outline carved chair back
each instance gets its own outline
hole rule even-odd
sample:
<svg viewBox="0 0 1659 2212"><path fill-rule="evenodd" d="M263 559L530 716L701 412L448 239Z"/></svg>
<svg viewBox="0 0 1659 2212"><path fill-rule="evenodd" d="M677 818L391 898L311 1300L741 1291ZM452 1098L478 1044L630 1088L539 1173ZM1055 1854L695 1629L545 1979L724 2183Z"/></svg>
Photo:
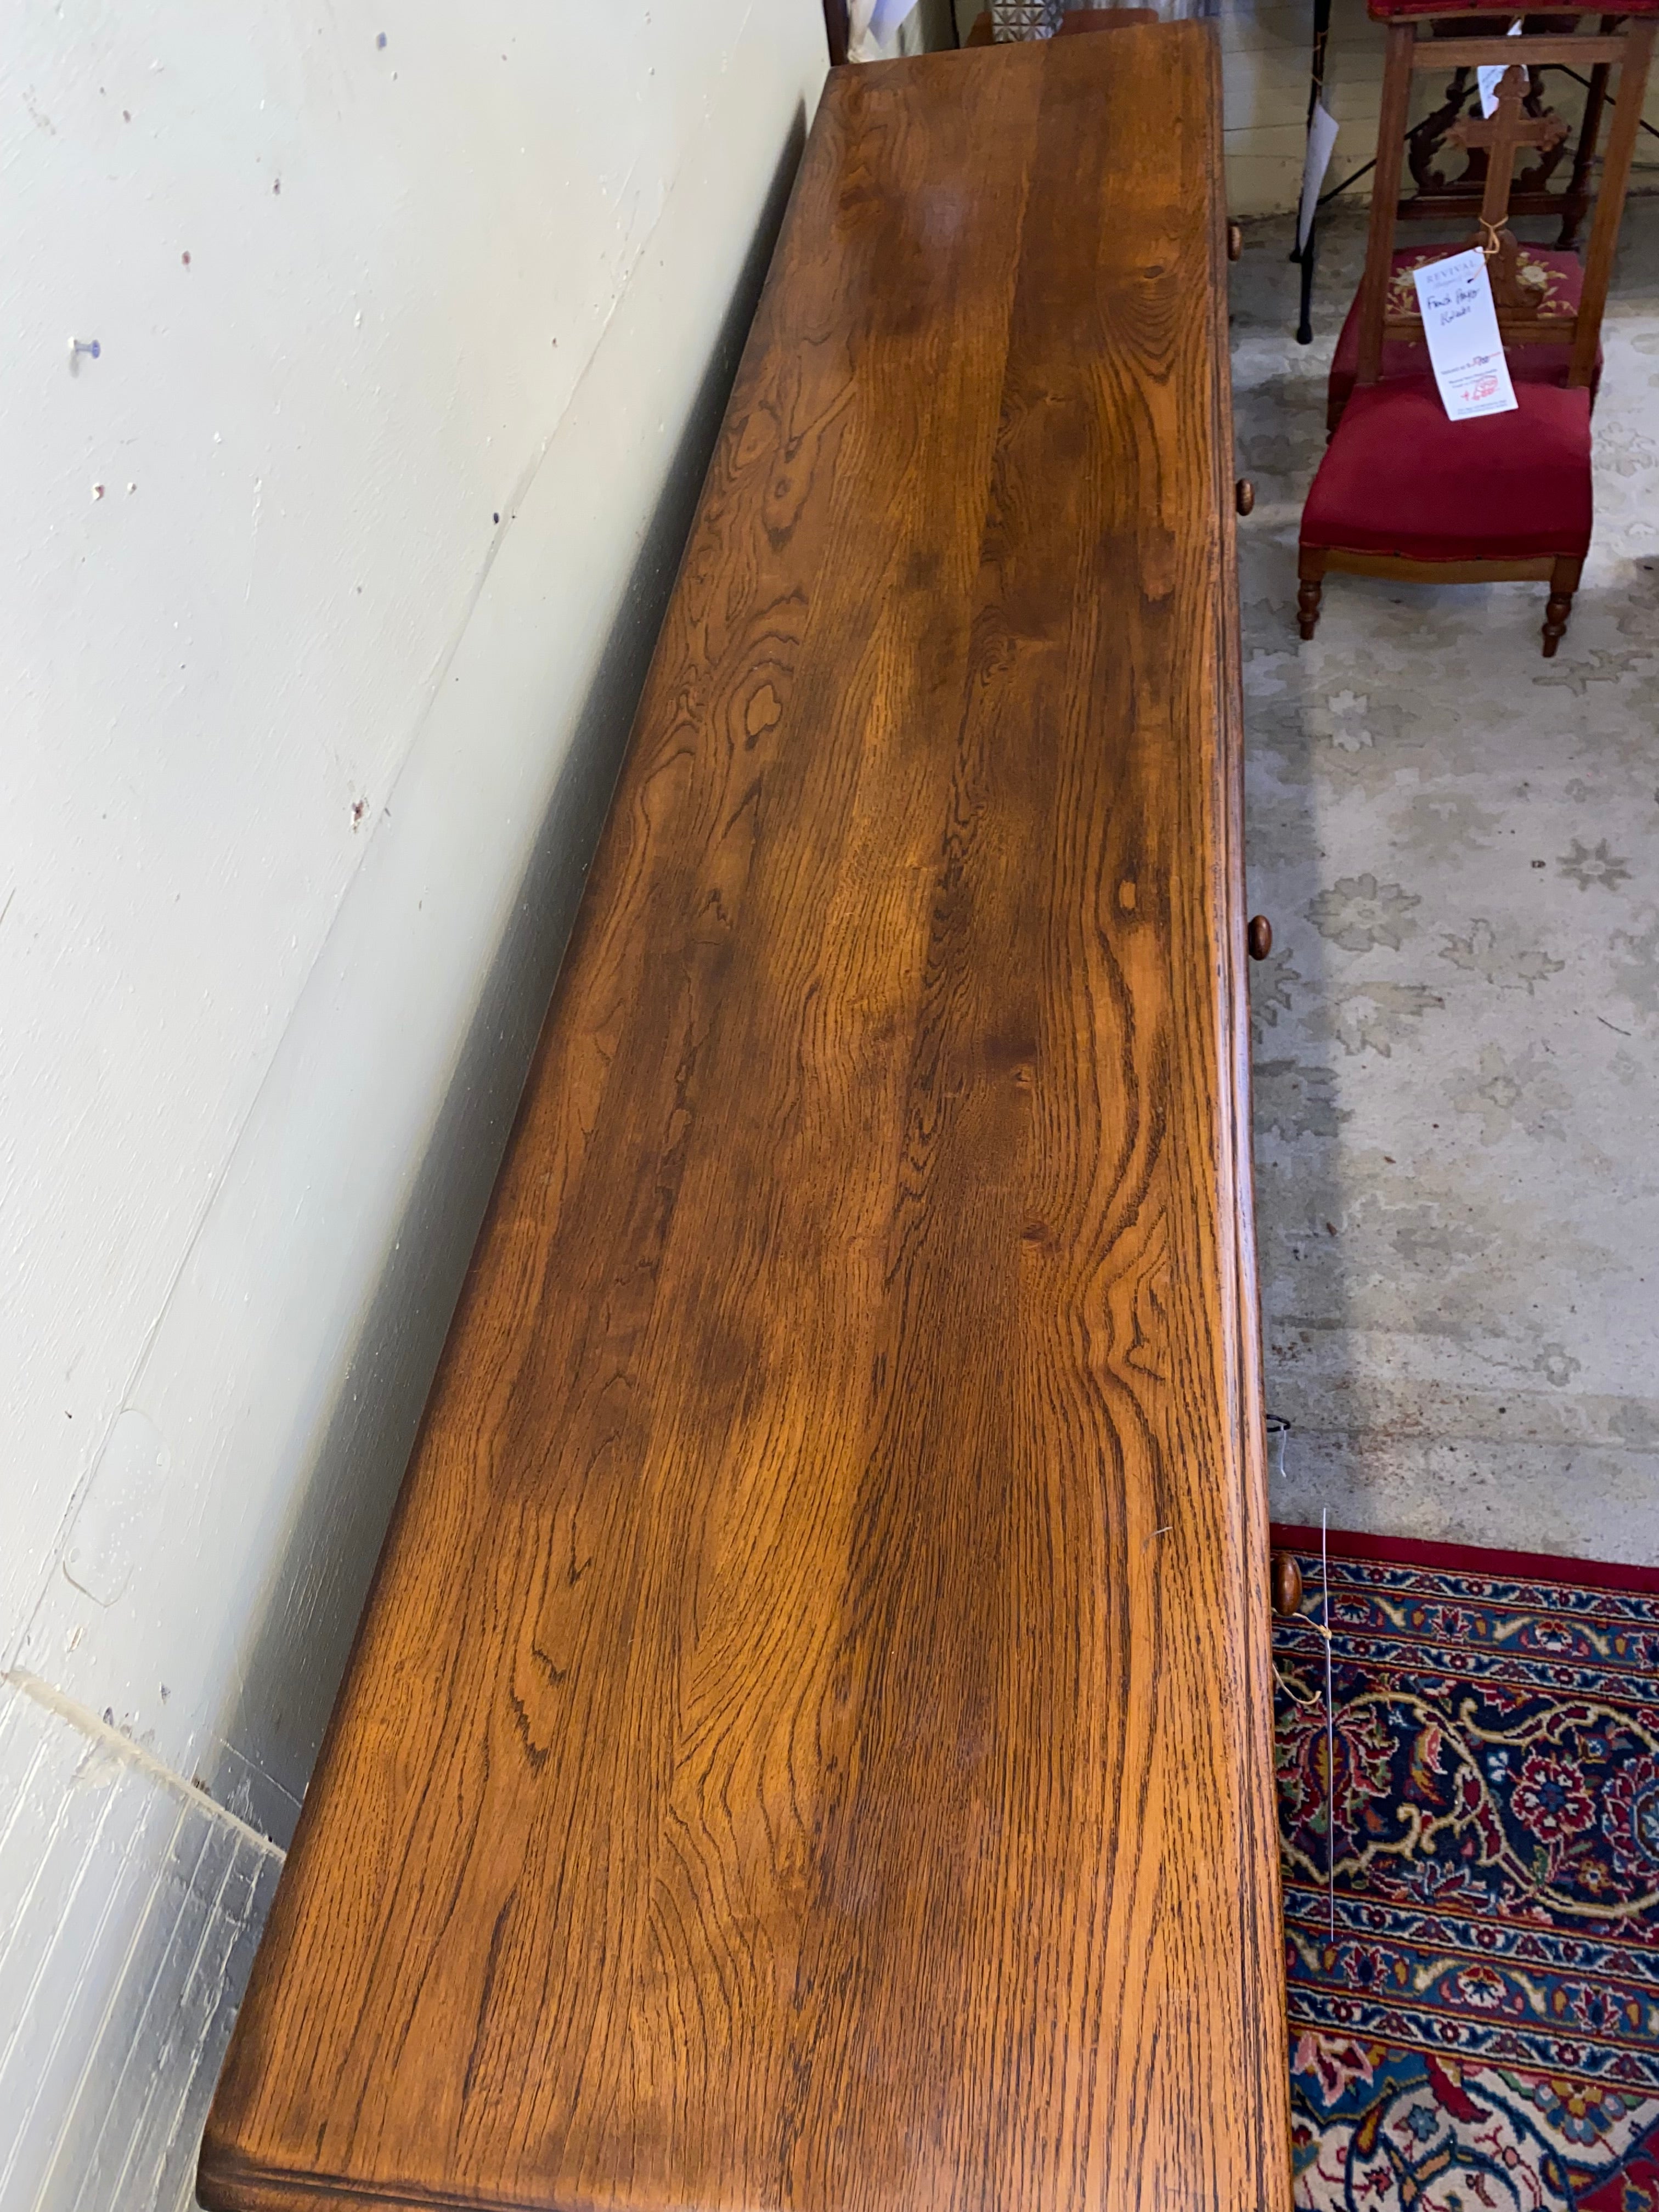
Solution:
<svg viewBox="0 0 1659 2212"><path fill-rule="evenodd" d="M1358 380L1363 386L1378 382L1385 341L1423 341L1409 276L1394 270L1393 255L1413 74L1429 69L1504 67L1492 116L1464 116L1446 132L1446 142L1486 159L1485 183L1475 239L1488 256L1499 326L1506 346L1541 343L1571 346L1568 383L1584 386L1591 382L1655 33L1654 18L1602 15L1600 27L1589 33L1553 27L1510 37L1495 26L1492 33L1419 40L1415 19L1389 21L1365 272L1360 290ZM1541 108L1533 91L1532 71L1540 65L1589 64L1605 84L1605 70L1618 67L1618 91L1577 305L1566 297L1557 271L1525 254L1508 226L1516 152L1532 147L1547 155L1567 136L1563 118Z"/></svg>

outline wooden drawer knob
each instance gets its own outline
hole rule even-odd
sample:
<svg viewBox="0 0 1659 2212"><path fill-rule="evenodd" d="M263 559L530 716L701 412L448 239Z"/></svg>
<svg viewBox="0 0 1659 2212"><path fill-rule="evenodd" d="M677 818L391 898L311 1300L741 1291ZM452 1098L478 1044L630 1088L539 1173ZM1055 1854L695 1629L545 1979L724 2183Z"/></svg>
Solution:
<svg viewBox="0 0 1659 2212"><path fill-rule="evenodd" d="M1229 222L1226 227L1226 251L1228 261L1236 263L1241 258L1243 243L1242 228L1237 222Z"/></svg>
<svg viewBox="0 0 1659 2212"><path fill-rule="evenodd" d="M1255 489L1251 480L1240 478L1236 483L1235 491L1237 512L1241 516L1248 516L1252 511L1255 501Z"/></svg>
<svg viewBox="0 0 1659 2212"><path fill-rule="evenodd" d="M1300 1613L1304 1600L1304 1584L1299 1564L1293 1553L1280 1551L1272 1553L1270 1583L1273 1609L1279 1616L1286 1617Z"/></svg>
<svg viewBox="0 0 1659 2212"><path fill-rule="evenodd" d="M1260 961L1267 958L1272 951L1273 933L1271 924L1266 916L1258 915L1249 920L1247 928L1247 946L1249 956L1253 960Z"/></svg>

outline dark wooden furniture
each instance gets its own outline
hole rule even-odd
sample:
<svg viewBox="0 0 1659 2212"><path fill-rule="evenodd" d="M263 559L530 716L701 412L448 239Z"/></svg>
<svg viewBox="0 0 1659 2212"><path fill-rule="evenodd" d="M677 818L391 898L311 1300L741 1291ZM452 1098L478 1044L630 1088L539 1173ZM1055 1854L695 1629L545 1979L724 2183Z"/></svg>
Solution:
<svg viewBox="0 0 1659 2212"><path fill-rule="evenodd" d="M1609 98L1610 64L1594 61L1584 76L1564 57L1529 67L1524 100L1528 115L1543 114L1547 72L1563 73L1583 86L1585 94L1576 140L1569 131L1538 154L1516 178L1509 204L1514 218L1546 217L1559 223L1558 257L1565 259L1594 198L1591 179ZM1441 101L1407 129L1403 114L1404 157L1414 187L1396 201L1398 219L1440 222L1474 215L1485 194L1487 163L1481 151L1466 149L1460 162L1453 131L1466 114L1480 112L1475 70L1464 59L1453 62ZM1602 35L1615 32L1628 15L1659 12L1659 0L1628 0L1620 14L1573 4L1517 17L1510 0L1368 0L1368 13L1379 23L1420 19L1432 39L1457 43L1521 21L1528 34L1571 33L1595 13ZM1309 118L1322 89L1331 0L1314 0ZM1302 264L1301 309L1297 335L1300 343L1312 343L1310 309L1315 252L1311 235L1308 247L1291 252ZM1345 191L1374 165L1367 163L1321 196L1321 204ZM1563 167L1568 171L1564 185L1553 182Z"/></svg>
<svg viewBox="0 0 1659 2212"><path fill-rule="evenodd" d="M1471 167L1437 213L1466 213L1478 239L1482 220L1495 216L1500 247L1492 277L1513 373L1522 380L1589 385L1593 398L1600 368L1598 342L1651 48L1652 22L1638 15L1628 20L1603 15L1594 44L1601 58L1586 61L1598 118L1615 64L1634 92L1609 149L1607 171L1597 203L1602 209L1601 228L1592 236L1588 269L1571 251L1517 245L1507 225L1534 209L1527 168L1515 156L1529 147L1547 161L1565 149L1569 136L1565 122L1541 107L1536 92L1545 64L1530 64L1502 114L1483 122L1477 109L1437 125L1440 140L1467 151ZM1368 382L1426 369L1410 270L1452 250L1445 246L1393 250L1386 270L1375 201L1368 275L1342 328L1331 371L1327 425L1334 430L1360 373L1361 323L1380 288L1382 331L1373 344ZM1422 0L1393 0L1401 12L1389 35L1384 95L1391 112L1407 112L1412 75L1433 67L1435 48L1413 34L1424 16ZM1501 61L1519 42L1498 43L1500 25L1479 17L1428 17L1427 28L1463 57L1455 73L1474 95L1476 63L1468 58L1484 29L1483 58ZM1587 17L1570 13L1544 19L1540 36L1553 54L1582 52L1574 35ZM1397 203L1396 216L1424 209L1407 198Z"/></svg>
<svg viewBox="0 0 1659 2212"><path fill-rule="evenodd" d="M1462 123L1480 114L1474 68L1466 62L1451 69L1441 102L1407 131L1404 157L1414 189L1402 194L1396 209L1401 220L1443 221L1472 216L1481 204L1487 179L1486 155L1455 136ZM1514 176L1508 210L1514 218L1543 217L1559 221L1558 248L1571 248L1591 203L1590 177L1607 103L1610 65L1603 60L1592 65L1577 139L1564 127ZM1492 27L1479 16L1437 16L1428 25L1432 38L1462 39ZM1523 104L1528 116L1540 120L1546 113L1545 65L1529 69ZM1572 11L1521 17L1533 33L1573 33L1579 19ZM1617 29L1618 17L1603 14L1600 22L1603 33ZM1380 13L1387 0L1373 0L1373 13ZM1559 186L1553 180L1565 167L1568 174Z"/></svg>
<svg viewBox="0 0 1659 2212"><path fill-rule="evenodd" d="M1275 1550L1271 1558L1271 1586L1274 1612L1283 1617L1293 1616L1302 1610L1304 1599L1304 1583L1299 1563L1294 1553L1287 1550Z"/></svg>
<svg viewBox="0 0 1659 2212"><path fill-rule="evenodd" d="M213 2108L199 2173L208 2206L835 2212L1280 2212L1289 2205L1287 2073L1270 1744L1267 1549L1251 1249L1232 496L1217 47L1207 26L1184 24L835 71L824 93L549 1019Z"/></svg>
<svg viewBox="0 0 1659 2212"><path fill-rule="evenodd" d="M1487 180L1486 155L1461 145L1454 134L1462 120L1480 114L1474 67L1465 60L1451 67L1441 101L1405 131L1404 156L1413 187L1398 198L1400 220L1443 222L1471 216L1480 207ZM1558 249L1571 249L1593 200L1591 177L1607 103L1611 66L1604 60L1591 64L1588 76L1579 78L1586 94L1576 137L1565 129L1516 176L1508 204L1512 218L1543 217L1559 222ZM1397 0L1370 0L1370 14L1383 23L1409 15L1425 18L1431 38L1460 41L1492 31L1496 8L1481 11L1468 0L1452 0L1455 13L1433 4L1401 7ZM1516 17L1511 6L1503 9L1497 28L1519 19L1532 34L1572 33L1592 11L1571 6ZM1547 94L1546 72L1566 67L1560 62L1530 67L1523 100L1528 115L1541 118ZM1600 31L1604 34L1618 30L1620 15L1600 13ZM1636 0L1637 12L1650 11L1654 0Z"/></svg>
<svg viewBox="0 0 1659 2212"><path fill-rule="evenodd" d="M1553 658L1563 636L1593 528L1590 404L1600 359L1600 332L1655 35L1654 14L1634 15L1609 30L1501 34L1494 21L1483 36L1419 40L1425 0L1400 0L1388 37L1366 267L1333 370L1328 410L1334 434L1304 506L1298 552L1298 635L1313 637L1328 571L1441 584L1533 580L1549 583L1541 650ZM1514 411L1450 423L1429 369L1407 264L1427 257L1395 252L1405 125L1413 73L1445 64L1504 66L1493 118L1465 117L1448 135L1484 158L1482 196L1474 244L1484 244L1516 402ZM1618 99L1582 274L1557 266L1565 257L1522 252L1508 225L1516 157L1526 147L1553 149L1565 135L1559 118L1528 109L1528 88L1537 65L1573 58L1618 70Z"/></svg>

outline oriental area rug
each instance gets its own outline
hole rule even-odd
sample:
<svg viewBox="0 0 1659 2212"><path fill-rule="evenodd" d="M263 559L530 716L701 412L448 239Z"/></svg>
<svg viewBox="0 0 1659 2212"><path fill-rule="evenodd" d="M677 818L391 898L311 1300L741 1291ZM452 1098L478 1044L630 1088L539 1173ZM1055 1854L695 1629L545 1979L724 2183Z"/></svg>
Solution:
<svg viewBox="0 0 1659 2212"><path fill-rule="evenodd" d="M1318 1530L1275 1529L1275 1545L1296 1552L1304 1577L1304 1612L1274 1624L1278 1755L1291 2031L1296 2203L1319 2212L1659 2212L1659 1571L1330 1533L1327 1594Z"/></svg>

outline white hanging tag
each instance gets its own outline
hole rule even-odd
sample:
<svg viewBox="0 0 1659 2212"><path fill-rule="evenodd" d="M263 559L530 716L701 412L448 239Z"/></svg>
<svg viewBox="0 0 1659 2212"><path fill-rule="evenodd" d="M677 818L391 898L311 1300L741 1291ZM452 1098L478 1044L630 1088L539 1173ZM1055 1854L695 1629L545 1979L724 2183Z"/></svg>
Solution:
<svg viewBox="0 0 1659 2212"><path fill-rule="evenodd" d="M875 0L871 26L873 35L885 50L902 23L914 9L917 0Z"/></svg>
<svg viewBox="0 0 1659 2212"><path fill-rule="evenodd" d="M1316 105L1308 129L1297 228L1298 251L1305 247L1317 208L1318 198L1340 127L1326 108L1322 98Z"/></svg>
<svg viewBox="0 0 1659 2212"><path fill-rule="evenodd" d="M880 49L871 31L875 0L849 0L848 15L848 54L850 62L865 62L880 58Z"/></svg>
<svg viewBox="0 0 1659 2212"><path fill-rule="evenodd" d="M1412 271L1431 364L1447 415L1455 421L1515 410L1517 404L1503 347L1485 254L1478 246Z"/></svg>
<svg viewBox="0 0 1659 2212"><path fill-rule="evenodd" d="M1483 117L1490 118L1498 106L1498 88L1510 64L1480 65L1477 69L1477 79ZM1516 18L1505 34L1510 37L1521 36L1523 19Z"/></svg>

